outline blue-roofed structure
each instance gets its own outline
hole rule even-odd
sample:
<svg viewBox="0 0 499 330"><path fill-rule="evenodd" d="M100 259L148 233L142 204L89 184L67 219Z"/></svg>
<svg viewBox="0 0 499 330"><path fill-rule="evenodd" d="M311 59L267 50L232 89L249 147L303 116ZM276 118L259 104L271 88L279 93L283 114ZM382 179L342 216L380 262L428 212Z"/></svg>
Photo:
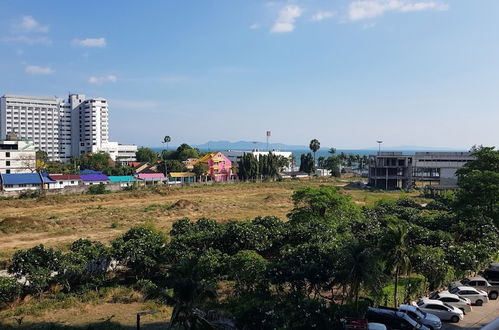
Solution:
<svg viewBox="0 0 499 330"><path fill-rule="evenodd" d="M135 177L131 176L109 176L108 178L111 183L119 183L121 187L124 187L133 186L134 183L138 181L137 180Z"/></svg>
<svg viewBox="0 0 499 330"><path fill-rule="evenodd" d="M37 173L20 173L18 174L0 174L1 188L6 191L34 190L42 189L44 183L41 174Z"/></svg>

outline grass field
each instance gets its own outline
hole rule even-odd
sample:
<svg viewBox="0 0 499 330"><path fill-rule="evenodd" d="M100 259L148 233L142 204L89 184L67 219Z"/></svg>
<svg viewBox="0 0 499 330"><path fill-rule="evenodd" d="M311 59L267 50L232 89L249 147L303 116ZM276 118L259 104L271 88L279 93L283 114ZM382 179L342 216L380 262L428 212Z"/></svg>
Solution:
<svg viewBox="0 0 499 330"><path fill-rule="evenodd" d="M274 215L284 219L292 208L291 196L294 190L308 186L331 185L340 186L343 192L352 196L352 200L361 205L371 205L381 199L394 199L404 196L410 196L419 200L418 193L388 192L373 192L360 189L347 188L348 180L324 179L312 179L262 183L246 183L223 185L203 186L121 192L104 195L84 195L50 196L37 199L15 200L0 200L0 260L5 264L15 250L28 248L40 244L63 249L71 242L79 238L88 238L106 243L135 225L154 224L158 229L169 231L173 222L183 217L194 219L203 217L212 218L222 222L232 220L245 220L260 216ZM35 321L46 323L48 328L52 322L64 325L104 324L104 328L131 328L135 323L135 312L152 309L139 298L126 302L109 298L109 292L89 304L69 299L74 303L59 303L48 297L45 303L29 301L18 302L11 310L0 312L0 324L16 325L15 315L25 315L24 324ZM169 311L165 309L157 317L149 317L150 325L143 329L153 329L162 324L158 318L164 321Z"/></svg>

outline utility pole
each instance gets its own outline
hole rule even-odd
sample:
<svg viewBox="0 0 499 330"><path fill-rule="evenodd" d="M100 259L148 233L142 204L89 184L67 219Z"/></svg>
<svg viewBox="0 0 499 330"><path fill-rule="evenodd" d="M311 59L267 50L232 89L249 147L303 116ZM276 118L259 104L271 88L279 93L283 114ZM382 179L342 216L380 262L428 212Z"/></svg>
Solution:
<svg viewBox="0 0 499 330"><path fill-rule="evenodd" d="M271 131L267 131L266 134L267 150L267 152L270 152L269 147L269 139L271 135Z"/></svg>

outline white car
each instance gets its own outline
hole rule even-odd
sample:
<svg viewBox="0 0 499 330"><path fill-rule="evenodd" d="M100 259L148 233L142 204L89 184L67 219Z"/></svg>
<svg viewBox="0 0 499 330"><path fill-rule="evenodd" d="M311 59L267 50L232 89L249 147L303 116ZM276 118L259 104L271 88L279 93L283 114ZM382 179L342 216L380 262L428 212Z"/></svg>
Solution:
<svg viewBox="0 0 499 330"><path fill-rule="evenodd" d="M372 322L368 323L368 330L387 330L387 328L384 324L378 323L370 323Z"/></svg>
<svg viewBox="0 0 499 330"><path fill-rule="evenodd" d="M398 310L407 314L412 318L418 322L433 330L438 330L443 326L439 317L431 313L427 313L423 311L416 306L410 305L400 305Z"/></svg>
<svg viewBox="0 0 499 330"><path fill-rule="evenodd" d="M464 318L464 312L457 308L447 304L439 300L427 299L423 299L416 304L422 311L433 314L437 316L442 320L447 320L456 323Z"/></svg>
<svg viewBox="0 0 499 330"><path fill-rule="evenodd" d="M476 305L478 306L482 306L484 302L485 303L489 302L488 294L484 291L482 290L478 290L474 288L466 286L460 286L452 288L450 290L446 291L442 291L442 293L452 293L464 298L468 298L471 302L471 303Z"/></svg>
<svg viewBox="0 0 499 330"><path fill-rule="evenodd" d="M430 298L433 299L439 300L450 305L458 308L463 311L464 314L468 313L472 311L471 303L470 299L461 297L455 294L450 293L440 292Z"/></svg>

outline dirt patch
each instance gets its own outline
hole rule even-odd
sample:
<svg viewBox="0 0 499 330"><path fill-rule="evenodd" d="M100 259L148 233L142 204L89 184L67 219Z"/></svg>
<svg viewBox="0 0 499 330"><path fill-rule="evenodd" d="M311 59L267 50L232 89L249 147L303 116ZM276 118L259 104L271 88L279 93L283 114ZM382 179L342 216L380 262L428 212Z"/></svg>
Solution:
<svg viewBox="0 0 499 330"><path fill-rule="evenodd" d="M182 210L198 210L199 208L199 204L195 202L190 201L185 199L181 199L174 203L171 207L171 209Z"/></svg>
<svg viewBox="0 0 499 330"><path fill-rule="evenodd" d="M8 217L0 221L0 232L5 233L17 233L23 231L37 229L48 229L48 223L45 221L41 221L37 219L30 217Z"/></svg>
<svg viewBox="0 0 499 330"><path fill-rule="evenodd" d="M171 308L164 306L150 306L146 303L131 303L127 304L119 303L105 303L101 304L88 304L72 308L48 311L42 315L38 316L25 316L22 320L21 329L50 329L52 325L56 326L75 327L82 327L88 329L135 329L136 319L137 312L153 311L157 314L143 316L141 319L141 329L166 329L171 313ZM0 321L0 329L2 325L15 327L17 324L15 318L11 318Z"/></svg>

